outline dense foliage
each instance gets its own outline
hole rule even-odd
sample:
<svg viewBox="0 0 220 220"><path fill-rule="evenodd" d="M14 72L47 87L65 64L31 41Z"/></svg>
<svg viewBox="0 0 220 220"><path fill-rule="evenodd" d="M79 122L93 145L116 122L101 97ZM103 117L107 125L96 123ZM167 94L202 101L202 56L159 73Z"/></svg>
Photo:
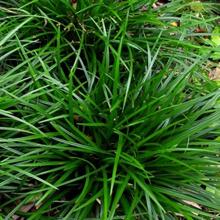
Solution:
<svg viewBox="0 0 220 220"><path fill-rule="evenodd" d="M3 219L15 219L20 216L30 220L45 219L85 219L90 218L106 220L117 219L147 219L152 220L167 219L217 219L220 213L219 172L220 161L219 157L220 143L218 138L220 130L219 90L216 82L209 79L208 74L218 63L220 51L218 44L213 39L219 38L216 30L219 20L219 3L184 0L177 0L163 4L156 4L154 0L100 1L82 0L73 5L67 0L9 0L0 2L0 170L0 214Z"/></svg>

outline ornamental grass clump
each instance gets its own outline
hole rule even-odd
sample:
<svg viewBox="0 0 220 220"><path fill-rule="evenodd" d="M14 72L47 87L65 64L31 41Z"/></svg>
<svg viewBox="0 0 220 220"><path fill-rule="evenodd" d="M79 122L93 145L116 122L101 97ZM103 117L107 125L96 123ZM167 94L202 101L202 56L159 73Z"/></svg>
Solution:
<svg viewBox="0 0 220 220"><path fill-rule="evenodd" d="M131 220L140 219L158 220L187 219L219 219L220 210L219 149L220 116L219 103L220 91L217 83L208 77L209 70L217 65L211 57L219 49L210 46L207 42L218 22L219 3L200 3L199 7L192 1L180 0L158 5L153 1L134 0L130 1L79 1L72 4L68 1L48 0L21 1L9 0L0 2L0 155L0 214L3 219L26 219L30 220L45 219L100 219L104 220L121 219Z"/></svg>

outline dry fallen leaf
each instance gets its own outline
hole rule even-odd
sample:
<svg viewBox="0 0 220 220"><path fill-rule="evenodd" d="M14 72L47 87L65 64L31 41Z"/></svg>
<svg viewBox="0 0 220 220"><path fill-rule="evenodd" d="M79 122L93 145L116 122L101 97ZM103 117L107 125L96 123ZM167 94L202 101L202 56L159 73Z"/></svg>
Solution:
<svg viewBox="0 0 220 220"><path fill-rule="evenodd" d="M201 206L196 203L191 201L183 200L184 204L185 202L186 204L198 209L202 209Z"/></svg>
<svg viewBox="0 0 220 220"><path fill-rule="evenodd" d="M159 7L163 5L162 3L158 2L156 3L155 3L152 5L153 9L157 9Z"/></svg>
<svg viewBox="0 0 220 220"><path fill-rule="evenodd" d="M214 69L210 71L208 75L211 80L220 80L220 67L218 67L214 68Z"/></svg>
<svg viewBox="0 0 220 220"><path fill-rule="evenodd" d="M179 25L179 23L177 22L171 22L170 25L174 27L178 27Z"/></svg>
<svg viewBox="0 0 220 220"><path fill-rule="evenodd" d="M147 11L147 7L145 5L141 7L140 11L145 12Z"/></svg>
<svg viewBox="0 0 220 220"><path fill-rule="evenodd" d="M206 33L207 31L205 29L198 27L193 31L196 33Z"/></svg>
<svg viewBox="0 0 220 220"><path fill-rule="evenodd" d="M155 3L152 5L153 9L157 9L158 7L159 6Z"/></svg>
<svg viewBox="0 0 220 220"><path fill-rule="evenodd" d="M30 203L28 204L27 204L21 207L20 211L27 213L32 210L35 209L35 204L34 203Z"/></svg>
<svg viewBox="0 0 220 220"><path fill-rule="evenodd" d="M13 215L12 218L14 220L24 220L24 218L17 215Z"/></svg>

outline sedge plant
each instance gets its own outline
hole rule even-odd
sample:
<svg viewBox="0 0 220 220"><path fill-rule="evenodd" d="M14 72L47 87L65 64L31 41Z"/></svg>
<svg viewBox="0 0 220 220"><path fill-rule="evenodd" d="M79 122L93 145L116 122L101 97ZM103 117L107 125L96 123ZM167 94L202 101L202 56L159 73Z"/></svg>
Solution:
<svg viewBox="0 0 220 220"><path fill-rule="evenodd" d="M220 116L219 103L220 91L217 84L209 79L208 75L212 54L218 50L205 43L218 23L219 3L182 0L172 1L155 7L155 1L130 0L126 1L84 0L72 3L64 0L9 0L0 2L0 185L0 214L3 219L14 219L18 217L31 220L44 219L82 220L87 219L111 220L116 219L170 220L179 219L218 219L220 211L219 140Z"/></svg>

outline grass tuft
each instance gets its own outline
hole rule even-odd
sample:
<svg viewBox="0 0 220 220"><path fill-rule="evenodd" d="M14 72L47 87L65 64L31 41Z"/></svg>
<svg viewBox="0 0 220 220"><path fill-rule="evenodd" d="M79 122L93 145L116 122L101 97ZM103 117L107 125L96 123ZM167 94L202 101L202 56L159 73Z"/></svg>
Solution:
<svg viewBox="0 0 220 220"><path fill-rule="evenodd" d="M141 219L157 220L188 219L218 219L220 211L219 149L220 117L219 104L220 92L218 82L210 79L207 74L215 67L219 49L217 44L210 43L216 33L220 9L219 3L183 0L169 1L165 4L158 4L154 1L131 0L127 1L83 0L73 4L65 0L9 0L0 2L0 185L0 216L4 219L14 219L18 217L31 220L40 219L99 219L103 220L124 219L128 220Z"/></svg>

